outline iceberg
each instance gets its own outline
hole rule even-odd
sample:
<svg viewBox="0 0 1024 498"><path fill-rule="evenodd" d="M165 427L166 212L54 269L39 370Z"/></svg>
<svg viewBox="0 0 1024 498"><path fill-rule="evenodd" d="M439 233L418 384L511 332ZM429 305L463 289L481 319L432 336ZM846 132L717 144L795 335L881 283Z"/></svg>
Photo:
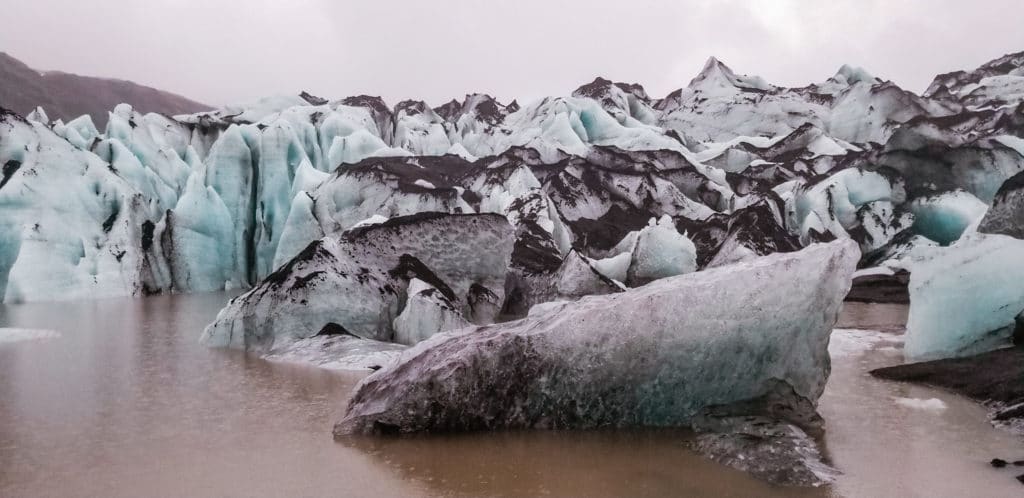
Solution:
<svg viewBox="0 0 1024 498"><path fill-rule="evenodd" d="M233 299L204 331L200 341L211 347L228 347L265 353L313 336L332 323L345 333L366 339L391 342L395 335L394 325L408 294L409 282L418 279L438 289L462 316L477 323L490 323L495 319L504 298L504 287L514 241L512 228L503 216L491 214L451 215L440 213L421 213L355 229L339 237L326 237L310 244L291 260L249 291ZM421 329L405 328L412 316L398 321L408 341L426 331ZM414 291L412 301L418 308L416 295ZM497 309L489 303L498 302Z"/></svg>
<svg viewBox="0 0 1024 498"><path fill-rule="evenodd" d="M522 320L438 334L404 352L399 361L365 378L357 388L343 419L335 425L334 435L526 428L583 428L607 426L688 426L701 416L765 415L806 425L817 419L815 407L829 373L828 339L860 254L855 242L842 240L826 244L815 244L799 252L776 254L745 263L663 279L628 291L543 307Z"/></svg>
<svg viewBox="0 0 1024 498"><path fill-rule="evenodd" d="M1015 317L1024 310L1024 241L1003 235L972 234L948 247L926 247L903 260L910 271L910 305L904 353L907 358L914 361L971 355L1007 345L1015 327Z"/></svg>
<svg viewBox="0 0 1024 498"><path fill-rule="evenodd" d="M632 253L630 264L627 270L627 283L631 286L638 286L657 279L693 272L697 270L695 245L687 236L678 232L671 217L665 215L656 221L652 219L645 228L639 231Z"/></svg>

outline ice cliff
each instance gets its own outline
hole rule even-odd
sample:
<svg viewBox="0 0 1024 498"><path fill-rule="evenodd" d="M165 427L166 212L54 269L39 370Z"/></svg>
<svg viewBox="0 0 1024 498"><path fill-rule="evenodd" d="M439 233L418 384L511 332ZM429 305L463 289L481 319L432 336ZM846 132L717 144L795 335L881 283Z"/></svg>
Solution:
<svg viewBox="0 0 1024 498"><path fill-rule="evenodd" d="M0 299L13 302L251 287L260 283L316 240L339 235L366 220L407 216L422 212L491 213L505 216L513 226L515 239L506 311L522 315L531 305L564 294L554 282L572 272L561 263L573 252L604 279L632 286L660 276L727 264L835 238L854 238L872 264L891 258L918 239L949 245L970 228L985 206L995 205L980 229L1012 234L1014 194L1002 185L1024 168L1024 119L1021 54L1011 54L972 70L940 75L922 96L848 65L825 81L798 88L781 87L738 73L713 57L687 86L659 100L639 86L598 78L565 96L508 104L478 93L435 107L412 99L390 106L378 97L358 96L332 100L309 95L278 96L208 112L173 117L137 113L129 104L116 106L102 130L88 117L52 122L42 108L23 118L5 110L0 117ZM695 263L679 259L657 269L634 257L623 276L623 239L645 228L653 217L662 227L668 219L693 246ZM640 256L651 234L637 241L633 256Z"/></svg>

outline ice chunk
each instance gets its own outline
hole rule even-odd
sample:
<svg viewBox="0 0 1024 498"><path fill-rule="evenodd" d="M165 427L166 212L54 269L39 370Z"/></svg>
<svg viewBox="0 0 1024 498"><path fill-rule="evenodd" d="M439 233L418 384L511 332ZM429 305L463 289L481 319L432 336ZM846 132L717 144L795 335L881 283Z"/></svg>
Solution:
<svg viewBox="0 0 1024 498"><path fill-rule="evenodd" d="M653 280L696 271L696 247L687 236L678 232L672 219L666 215L656 221L652 219L647 226L639 232L627 273L627 281L630 286L642 285Z"/></svg>
<svg viewBox="0 0 1024 498"><path fill-rule="evenodd" d="M1024 239L1024 171L1012 177L1005 182L998 191L991 207L985 215L978 229L982 233L1002 234L1011 236L1020 239Z"/></svg>
<svg viewBox="0 0 1024 498"><path fill-rule="evenodd" d="M944 411L947 407L945 403L941 400L936 398L923 399L915 398L896 397L894 400L899 405L909 408L935 412L939 412Z"/></svg>
<svg viewBox="0 0 1024 498"><path fill-rule="evenodd" d="M387 271L391 268L370 265L358 261L355 254L358 248L326 238L311 244L298 255L250 291L230 301L203 333L201 342L212 347L227 347L263 352L286 347L297 340L314 336L329 323L336 323L346 332L368 339L390 340L392 336L391 322L399 310L399 281Z"/></svg>
<svg viewBox="0 0 1024 498"><path fill-rule="evenodd" d="M445 295L444 291L415 278L410 281L407 291L408 296L405 307L402 312L394 321L394 341L401 344L412 345L428 338L437 333L461 328L471 325L463 317L456 304L451 301L455 298L450 289L446 289L450 295Z"/></svg>
<svg viewBox="0 0 1024 498"><path fill-rule="evenodd" d="M48 115L42 107L38 106L26 116L26 120L44 125L45 126L50 126L50 121Z"/></svg>
<svg viewBox="0 0 1024 498"><path fill-rule="evenodd" d="M60 333L54 330L42 329L10 328L0 327L0 345L24 341L41 340L53 339L61 337Z"/></svg>
<svg viewBox="0 0 1024 498"><path fill-rule="evenodd" d="M327 237L311 244L250 291L232 300L203 332L202 342L213 347L229 347L266 352L315 335L327 324L334 323L349 333L363 338L387 341L394 337L393 323L401 308L401 299L409 280L417 278L451 294L451 301L465 317L493 320L496 310L490 315L480 310L485 300L497 301L499 310L504 297L504 287L514 240L512 229L503 216L490 214L478 215L449 215L438 213L426 213L350 230L339 238Z"/></svg>
<svg viewBox="0 0 1024 498"><path fill-rule="evenodd" d="M846 240L814 245L798 252L772 255L750 262L664 279L622 293L589 297L536 313L518 321L436 335L405 352L399 362L366 378L357 388L344 417L335 427L335 434L459 430L620 426L685 426L704 414L768 414L805 422L812 418L829 372L828 339L860 254L854 242Z"/></svg>
<svg viewBox="0 0 1024 498"><path fill-rule="evenodd" d="M969 227L978 223L986 213L988 206L970 193L960 190L930 197L915 199L910 205L910 210L915 216L912 228L914 232L937 242L943 245L947 245L957 240Z"/></svg>
<svg viewBox="0 0 1024 498"><path fill-rule="evenodd" d="M1007 344L1013 329L1015 318L1024 308L1024 241L1001 235L973 234L948 247L921 248L917 255L905 263L910 269L910 306L904 353L909 360L919 360L967 355L984 351Z"/></svg>
<svg viewBox="0 0 1024 498"><path fill-rule="evenodd" d="M823 462L815 440L797 426L778 422L766 417L730 417L715 421L699 429L710 432L698 435L690 445L694 450L720 463L745 472L774 484L788 486L819 486L833 482L841 473Z"/></svg>
<svg viewBox="0 0 1024 498"><path fill-rule="evenodd" d="M335 324L330 324L315 336L282 345L263 356L266 360L279 362L311 364L321 368L336 370L375 370L395 362L406 346L393 343L364 339L343 333Z"/></svg>

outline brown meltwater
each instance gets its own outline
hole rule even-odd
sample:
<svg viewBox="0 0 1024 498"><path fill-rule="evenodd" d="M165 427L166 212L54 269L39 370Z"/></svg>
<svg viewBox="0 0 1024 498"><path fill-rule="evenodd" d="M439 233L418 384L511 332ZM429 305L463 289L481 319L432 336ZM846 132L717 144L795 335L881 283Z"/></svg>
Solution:
<svg viewBox="0 0 1024 498"><path fill-rule="evenodd" d="M51 330L55 333L27 334L28 340L0 343L0 496L591 496L1013 496L1024 490L1011 469L991 469L986 462L996 456L1010 460L1024 458L1022 440L987 425L983 408L967 400L932 389L879 381L865 374L868 369L901 361L896 334L906 309L849 305L840 326L888 330L885 334L838 331L833 374L819 408L827 423L823 449L843 474L834 485L811 489L776 487L698 456L686 448L689 432L678 430L538 431L333 441L330 429L362 374L271 362L236 351L208 349L198 343L199 333L229 298L225 293L43 304L0 305L0 327Z"/></svg>

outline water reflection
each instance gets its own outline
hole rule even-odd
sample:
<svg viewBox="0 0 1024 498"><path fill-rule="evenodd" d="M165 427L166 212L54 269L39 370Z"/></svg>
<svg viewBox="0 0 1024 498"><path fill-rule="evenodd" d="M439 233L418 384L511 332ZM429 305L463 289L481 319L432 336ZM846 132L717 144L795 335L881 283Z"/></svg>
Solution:
<svg viewBox="0 0 1024 498"><path fill-rule="evenodd" d="M363 436L343 438L340 443L366 452L391 469L402 479L424 484L438 494L468 496L577 496L600 497L639 496L828 496L828 489L807 489L775 487L696 455L686 448L689 432L678 430L609 430L605 431L527 431L481 434L434 435L377 438Z"/></svg>

